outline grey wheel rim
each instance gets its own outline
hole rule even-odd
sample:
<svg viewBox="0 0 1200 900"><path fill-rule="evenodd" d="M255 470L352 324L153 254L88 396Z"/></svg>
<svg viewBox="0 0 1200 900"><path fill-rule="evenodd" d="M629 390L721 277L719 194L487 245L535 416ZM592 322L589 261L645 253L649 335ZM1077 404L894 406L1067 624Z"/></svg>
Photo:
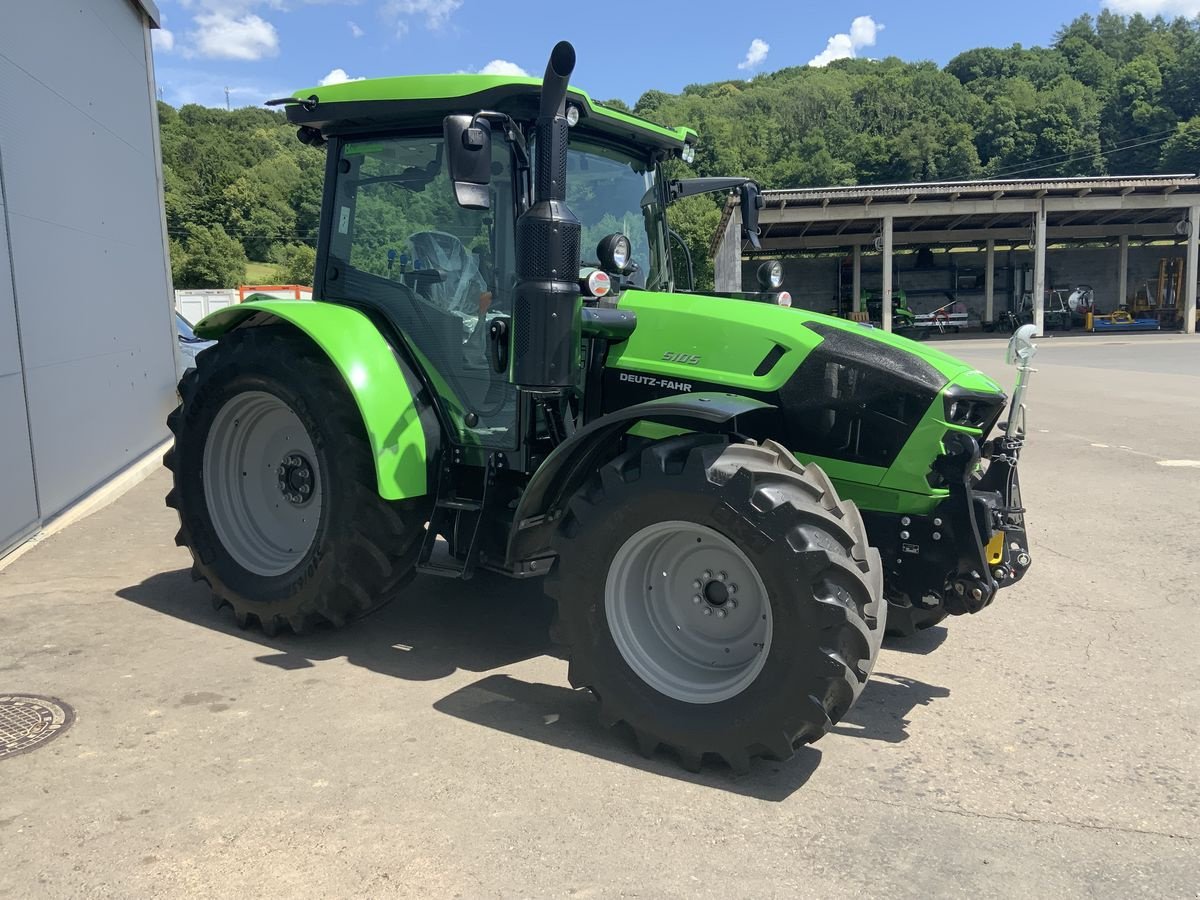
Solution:
<svg viewBox="0 0 1200 900"><path fill-rule="evenodd" d="M605 609L610 632L623 659L642 680L662 694L689 704L718 703L740 694L757 678L769 654L772 631L772 613L767 591L754 565L733 541L713 529L691 522L665 521L645 527L628 538L614 556L605 585Z"/></svg>
<svg viewBox="0 0 1200 900"><path fill-rule="evenodd" d="M323 480L312 439L294 411L276 395L260 391L247 391L228 399L213 419L204 449L202 476L210 520L223 547L238 564L256 575L275 576L288 572L306 556L315 539L321 516Z"/></svg>

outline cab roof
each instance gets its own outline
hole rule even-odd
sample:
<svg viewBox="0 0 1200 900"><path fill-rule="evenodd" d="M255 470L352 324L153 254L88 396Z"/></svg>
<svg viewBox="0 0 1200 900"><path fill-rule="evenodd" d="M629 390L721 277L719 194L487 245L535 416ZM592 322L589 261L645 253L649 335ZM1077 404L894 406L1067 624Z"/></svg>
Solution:
<svg viewBox="0 0 1200 900"><path fill-rule="evenodd" d="M418 127L439 124L445 115L491 109L507 113L515 119L529 121L536 118L542 83L538 78L497 75L451 74L393 77L362 80L299 90L292 97L313 102L311 110L299 102L285 105L289 121L319 129L324 135L357 133L394 125ZM649 145L668 151L679 151L698 140L695 130L684 127L664 127L640 118L596 103L585 91L570 86L567 100L581 111L577 128L642 145Z"/></svg>

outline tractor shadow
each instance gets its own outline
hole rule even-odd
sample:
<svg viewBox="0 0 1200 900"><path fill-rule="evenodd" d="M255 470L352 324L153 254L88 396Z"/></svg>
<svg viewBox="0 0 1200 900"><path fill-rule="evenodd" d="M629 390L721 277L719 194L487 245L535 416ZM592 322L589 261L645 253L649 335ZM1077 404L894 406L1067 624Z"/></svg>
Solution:
<svg viewBox="0 0 1200 900"><path fill-rule="evenodd" d="M829 733L889 743L900 743L908 739L909 714L916 708L949 696L950 691L946 688L898 675L882 672L877 669L864 689L857 703Z"/></svg>
<svg viewBox="0 0 1200 900"><path fill-rule="evenodd" d="M433 708L450 716L507 734L668 778L767 801L782 802L806 783L821 762L821 753L813 747L800 747L792 759L782 762L754 758L749 774L736 775L723 761L707 756L700 772L685 771L674 754L661 748L650 758L641 756L632 733L623 723L610 730L602 727L596 719L596 702L588 691L525 681L507 674L492 674L437 701Z"/></svg>
<svg viewBox="0 0 1200 900"><path fill-rule="evenodd" d="M255 660L287 671L311 668L314 662L341 658L375 672L406 680L429 681L444 678L461 669L472 672L485 672L550 653L548 631L553 608L538 585L522 583L488 573L480 573L465 586L454 580L420 576L386 605L343 629L317 628L307 635L296 635L285 629L272 638L256 626L240 629L230 609L213 610L207 584L192 582L188 568L154 575L139 584L118 590L116 595L148 609L258 645L266 651Z"/></svg>
<svg viewBox="0 0 1200 900"><path fill-rule="evenodd" d="M595 701L589 692L556 685L529 682L493 671L554 652L547 635L553 608L537 583L524 583L482 572L466 585L447 579L420 576L383 608L341 630L321 628L300 637L285 631L271 638L256 627L240 629L230 609L212 610L208 585L193 582L187 569L155 574L141 583L118 590L117 595L144 608L257 645L256 661L288 671L308 669L318 661L345 658L349 663L404 680L433 681L462 670L486 676L446 696L433 705L439 712L492 730L673 779L771 802L781 802L805 785L821 763L822 751L812 746L800 747L791 761L752 760L750 774L737 775L719 760L707 759L700 773L688 773L671 753L661 749L651 758L641 756L631 733L623 726L607 730L597 722ZM855 707L832 733L891 743L906 740L909 711L950 693L946 689L877 671Z"/></svg>
<svg viewBox="0 0 1200 900"><path fill-rule="evenodd" d="M889 636L884 638L883 647L887 650L918 655L927 655L938 649L947 640L948 632L946 627L939 625L918 631L914 635L904 636Z"/></svg>

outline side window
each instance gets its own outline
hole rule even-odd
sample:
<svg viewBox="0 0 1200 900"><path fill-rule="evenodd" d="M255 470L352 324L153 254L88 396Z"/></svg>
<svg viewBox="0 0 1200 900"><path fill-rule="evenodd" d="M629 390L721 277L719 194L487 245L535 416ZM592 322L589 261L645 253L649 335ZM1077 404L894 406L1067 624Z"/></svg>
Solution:
<svg viewBox="0 0 1200 900"><path fill-rule="evenodd" d="M420 359L462 441L497 448L515 447L516 396L504 373L496 373L489 359L488 322L496 317L510 314L516 279L513 248L513 204L509 146L494 137L490 210L465 210L455 202L440 134L344 142L341 148L329 243L330 268L345 273L325 282L325 296L381 309Z"/></svg>
<svg viewBox="0 0 1200 900"><path fill-rule="evenodd" d="M497 240L494 215L503 202L488 211L466 210L455 204L443 156L441 136L424 138L402 138L344 144L340 166L339 203L334 212L332 250L357 271L393 281L410 289L419 301L465 320L483 316L494 301L511 287L503 279L510 270L511 245ZM502 140L494 143L495 194L508 193L508 150Z"/></svg>

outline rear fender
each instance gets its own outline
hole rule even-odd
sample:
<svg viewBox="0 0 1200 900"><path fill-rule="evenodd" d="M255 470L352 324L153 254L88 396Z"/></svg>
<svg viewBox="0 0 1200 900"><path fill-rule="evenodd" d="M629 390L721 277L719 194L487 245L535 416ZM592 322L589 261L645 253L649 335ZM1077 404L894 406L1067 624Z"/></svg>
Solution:
<svg viewBox="0 0 1200 900"><path fill-rule="evenodd" d="M549 542L563 505L606 458L613 454L616 440L638 422L650 422L691 431L737 431L738 417L775 407L762 401L735 394L704 392L668 396L622 408L592 421L555 448L533 475L518 503L508 543L509 566L549 555Z"/></svg>
<svg viewBox="0 0 1200 900"><path fill-rule="evenodd" d="M350 307L331 303L294 300L264 300L246 302L214 311L195 326L196 335L215 340L235 329L287 322L307 335L326 355L343 378L358 407L374 458L379 495L385 499L396 500L426 495L428 488L428 460L440 434L435 417L418 379L366 315Z"/></svg>

